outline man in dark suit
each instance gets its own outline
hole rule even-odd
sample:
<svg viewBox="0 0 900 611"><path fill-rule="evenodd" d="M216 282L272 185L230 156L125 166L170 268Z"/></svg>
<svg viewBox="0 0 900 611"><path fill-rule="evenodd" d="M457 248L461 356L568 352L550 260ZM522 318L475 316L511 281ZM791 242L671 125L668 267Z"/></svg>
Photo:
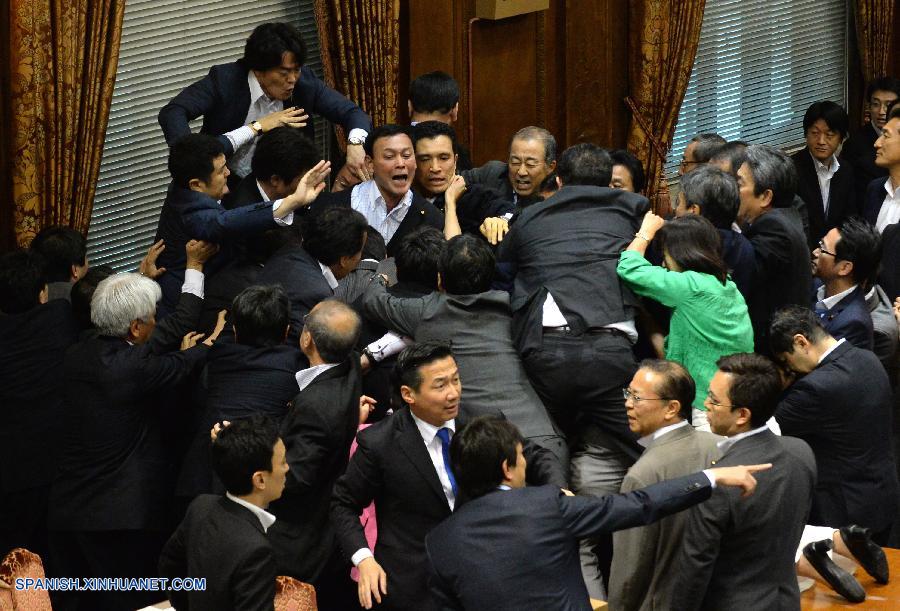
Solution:
<svg viewBox="0 0 900 611"><path fill-rule="evenodd" d="M408 108L411 127L426 122L439 122L445 124L452 130L454 124L457 120L460 93L458 84L452 76L442 71L434 71L418 76L409 83L408 94ZM470 170L472 166L471 158L469 152L464 146L458 144L457 151L458 155L457 166L460 171Z"/></svg>
<svg viewBox="0 0 900 611"><path fill-rule="evenodd" d="M884 546L896 517L900 495L891 444L892 394L887 375L877 357L869 351L856 348L847 340L836 340L821 325L815 314L804 308L790 308L777 313L771 324L772 350L785 365L802 377L793 383L782 398L775 415L784 434L798 437L810 443L816 458L819 477L814 493L810 523L817 525L855 524L871 529L873 540Z"/></svg>
<svg viewBox="0 0 900 611"><path fill-rule="evenodd" d="M426 543L431 572L430 588L441 609L509 611L522 609L587 610L592 608L578 567L578 538L648 524L707 499L713 487L736 486L749 495L756 486L752 473L768 469L770 465L744 466L709 470L651 485L638 491L595 498L568 496L553 486L525 487L527 460L522 451L522 437L513 424L489 416L476 418L452 440L450 456L461 490L470 499L427 536Z"/></svg>
<svg viewBox="0 0 900 611"><path fill-rule="evenodd" d="M769 319L776 310L787 305L807 305L812 288L808 246L797 211L791 207L797 184L796 171L790 159L778 150L762 145L752 145L745 148L745 162L737 170L741 204L738 213L738 221L742 226L744 234L753 245L756 261L753 279L754 289L748 302L748 308L754 331L754 343L757 352L764 353L768 351L767 333Z"/></svg>
<svg viewBox="0 0 900 611"><path fill-rule="evenodd" d="M447 343L423 342L407 348L397 359L395 393L405 407L396 406L394 415L359 433L357 451L351 459L346 472L335 484L331 515L343 552L359 569L359 602L370 609L374 601L383 604L382 608L427 611L437 608L428 593L426 572L425 537L436 525L449 516L458 498L456 481L449 465L449 441L455 430L461 430L476 415L460 403L461 387L457 364ZM549 451L526 442L524 451L529 460L528 480L533 483L551 483L558 488L565 484L562 467ZM374 553L368 547L358 514L374 500L378 517L378 540Z"/></svg>
<svg viewBox="0 0 900 611"><path fill-rule="evenodd" d="M875 142L875 162L877 166L887 170L888 176L886 180L878 178L869 183L866 192L863 213L863 217L883 232L890 226L900 221L900 165L900 104L894 104L888 114L888 120L885 124L881 134Z"/></svg>
<svg viewBox="0 0 900 611"><path fill-rule="evenodd" d="M471 235L459 235L448 242L439 264L440 290L423 297L399 298L388 293L383 278L377 278L369 284L364 303L365 314L390 329L415 340L451 340L461 377L466 383L465 405L476 412L489 408L499 409L522 431L526 438L552 451L563 465L568 463L568 449L564 440L556 430L542 402L531 386L513 342L508 292L490 290L495 270L495 260L490 248L482 239Z"/></svg>
<svg viewBox="0 0 900 611"><path fill-rule="evenodd" d="M353 351L360 329L360 319L354 310L338 300L326 300L314 307L308 315L299 344L311 366L296 373L296 383L300 388L281 427L281 435L287 449L287 460L291 467L286 490L281 499L272 505L272 511L279 519L269 533L281 574L287 574L315 586L318 606L322 611L351 609L356 603L355 585L350 578L350 564L340 552L329 517L334 482L345 472L351 445L360 422L361 400L361 376L358 357Z"/></svg>
<svg viewBox="0 0 900 611"><path fill-rule="evenodd" d="M227 609L254 611L270 611L274 609L276 565L271 546L265 534L277 519L265 509L282 495L289 466L285 458L285 445L279 437L277 426L262 415L231 423L220 431L212 443L211 458L215 471L227 490L224 496L202 495L191 504L184 519L163 549L158 562L160 576L171 580L177 578L205 578L206 588L187 591L170 589L169 598L175 610L216 611Z"/></svg>
<svg viewBox="0 0 900 611"><path fill-rule="evenodd" d="M314 143L300 132L287 127L279 127L261 136L255 149L251 163L251 173L242 179L233 190L229 190L222 199L222 206L229 210L263 201L274 201L288 196L295 191L299 182L303 176L319 160L319 153L316 149Z"/></svg>
<svg viewBox="0 0 900 611"><path fill-rule="evenodd" d="M874 144L880 135L887 120L887 114L890 107L900 96L900 81L892 77L883 77L871 81L866 88L866 101L870 120L863 126L852 134L842 147L841 158L852 166L854 171L856 197L861 203L868 185L877 178L886 178L887 172L876 164Z"/></svg>
<svg viewBox="0 0 900 611"><path fill-rule="evenodd" d="M314 215L305 223L302 247L295 239L289 241L270 258L258 278L259 284L278 284L286 291L291 305L289 342L296 342L303 327L303 317L320 301L332 297L340 279L356 268L360 260L366 239L368 224L361 214L343 207L336 207Z"/></svg>
<svg viewBox="0 0 900 611"><path fill-rule="evenodd" d="M755 354L734 354L718 360L718 369L710 383L705 405L712 432L728 438L718 444L723 456L714 465L718 467L746 464L772 463L772 469L758 475L759 484L755 495L747 500L731 489L716 489L708 501L690 510L685 529L680 556L674 565L678 572L666 605L673 609L798 609L800 604L795 565L795 556L807 516L816 476L816 463L810 447L802 440L777 436L765 425L774 412L781 390L781 378L774 364L765 357Z"/></svg>
<svg viewBox="0 0 900 611"><path fill-rule="evenodd" d="M257 137L277 127L302 128L310 140L315 140L315 132L309 114L321 115L333 123L343 126L348 135L347 162L363 180L363 142L371 128L371 120L357 105L327 86L308 68L302 68L306 58L306 48L299 33L293 26L283 23L265 23L256 27L247 40L242 58L235 62L213 66L208 75L183 90L160 111L158 119L169 147L190 132L189 121L203 115L202 133L218 137L229 160L229 166L236 175L242 178L249 173L254 144Z"/></svg>
<svg viewBox="0 0 900 611"><path fill-rule="evenodd" d="M59 298L69 300L72 285L85 275L89 268L87 258L87 247L85 237L78 231L70 227L52 225L41 230L32 241L29 248L37 252L44 259L48 286L48 300L53 300Z"/></svg>
<svg viewBox="0 0 900 611"><path fill-rule="evenodd" d="M325 208L336 206L349 207L363 214L369 224L377 229L385 239L388 256L393 256L401 240L415 228L426 224L442 230L444 226L443 216L439 210L411 189L417 167L411 136L411 127L389 124L379 126L366 138L365 147L367 169L372 178L347 190L321 194L310 208L309 215L315 215Z"/></svg>
<svg viewBox="0 0 900 611"><path fill-rule="evenodd" d="M307 172L290 195L272 202L264 201L226 211L219 202L228 190L226 180L229 174L222 146L215 138L201 134L189 134L170 148L168 166L173 178L160 215L155 241L163 240L166 247L158 259L159 265L168 271L159 280L163 292L162 313L168 314L177 300L178 288L183 280L185 264L183 250L185 244L192 239L211 241L223 246L223 252L210 263L210 272L220 269L233 255L231 247L236 240L293 222L293 212L311 202L325 187L324 180L331 166L326 162L320 162Z"/></svg>
<svg viewBox="0 0 900 611"><path fill-rule="evenodd" d="M858 214L856 186L852 165L848 163L841 164L836 153L842 142L848 137L849 119L845 110L836 103L829 101L820 101L812 104L804 115L803 126L807 147L792 155L798 177L797 194L806 202L809 220L809 248L813 250L818 239L831 229L840 225L844 219Z"/></svg>
<svg viewBox="0 0 900 611"><path fill-rule="evenodd" d="M609 188L612 160L607 152L594 145L580 144L563 151L557 170L561 189L549 199L524 208L502 242L498 258L514 278L511 300L514 339L533 387L568 440L572 454L570 466L573 490L577 493L599 495L618 492L626 471L641 453L634 434L628 427L621 388L627 385L637 368L631 346L638 336L634 324L637 297L620 283L615 267L620 252L631 242L650 203L643 196ZM590 595L598 599L604 594L594 552L586 553L584 561ZM600 573L610 558L609 546L601 547Z"/></svg>
<svg viewBox="0 0 900 611"><path fill-rule="evenodd" d="M812 265L814 275L823 282L816 292L815 310L827 332L837 339L845 338L855 346L868 350L873 350L874 344L872 319L866 299L868 289L874 282L882 252L880 235L873 225L859 218L852 218L843 222L839 228L832 228L819 242L813 253Z"/></svg>
<svg viewBox="0 0 900 611"><path fill-rule="evenodd" d="M44 258L32 251L16 251L0 256L0 402L4 424L0 429L0 463L6 466L0 470L0 494L4 499L0 506L0 557L15 547L24 547L46 558L48 549L46 522L49 490L55 471L60 442L64 435L64 381L60 374L66 349L76 341L78 329L69 303L63 299L49 301Z"/></svg>
<svg viewBox="0 0 900 611"><path fill-rule="evenodd" d="M501 198L497 191L481 185L466 186L464 180L456 174L458 169L459 147L455 133L450 125L437 121L426 121L415 125L413 129L413 140L416 157L416 169L414 189L441 211L445 213L445 201L453 201L461 231L480 235L479 229L488 217L511 216L516 209L511 201Z"/></svg>
<svg viewBox="0 0 900 611"><path fill-rule="evenodd" d="M735 230L735 223L740 205L740 197L737 183L732 175L713 165L703 165L681 177L681 188L674 211L676 218L688 214L698 214L708 218L717 229L722 239L723 258L735 283L748 302L752 292L752 283L755 265L755 257L752 243L740 232Z"/></svg>
<svg viewBox="0 0 900 611"><path fill-rule="evenodd" d="M211 244L192 242L187 247L188 267L181 301L175 313L157 326L154 311L161 292L155 282L137 274L118 273L100 282L92 298L91 317L99 335L73 346L66 354L63 372L65 387L65 436L61 446L59 464L50 492L49 516L51 564L55 576L102 577L143 577L152 574L166 526L170 457L166 455L159 393L174 388L202 363L218 332L198 344L194 330L202 303L203 263L214 251ZM147 592L112 591L108 592L59 592L53 606L65 609L80 603L83 608L135 608L152 603Z"/></svg>

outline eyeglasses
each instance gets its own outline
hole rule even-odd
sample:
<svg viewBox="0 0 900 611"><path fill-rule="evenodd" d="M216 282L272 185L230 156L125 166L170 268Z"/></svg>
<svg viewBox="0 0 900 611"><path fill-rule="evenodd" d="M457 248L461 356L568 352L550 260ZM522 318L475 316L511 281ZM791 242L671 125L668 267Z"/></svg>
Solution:
<svg viewBox="0 0 900 611"><path fill-rule="evenodd" d="M698 165L702 162L696 161L690 161L686 158L682 158L680 165L681 168L685 168L691 165Z"/></svg>
<svg viewBox="0 0 900 611"><path fill-rule="evenodd" d="M622 388L624 400L632 399L634 402L647 401L668 401L673 399L667 398L643 398L636 395L631 389L627 388Z"/></svg>
<svg viewBox="0 0 900 611"><path fill-rule="evenodd" d="M706 396L706 401L715 406L720 407L728 408L732 410L736 408L737 406L725 404L719 402L714 399L711 391L707 391Z"/></svg>
<svg viewBox="0 0 900 611"><path fill-rule="evenodd" d="M823 240L819 240L818 243L818 249L821 253L829 255L834 257L837 258L837 257L836 253L831 252L826 249Z"/></svg>

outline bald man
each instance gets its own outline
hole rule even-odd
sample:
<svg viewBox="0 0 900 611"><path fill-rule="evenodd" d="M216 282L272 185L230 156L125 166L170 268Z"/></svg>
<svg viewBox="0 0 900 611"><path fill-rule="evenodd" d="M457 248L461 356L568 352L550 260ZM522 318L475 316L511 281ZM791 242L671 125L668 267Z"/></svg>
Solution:
<svg viewBox="0 0 900 611"><path fill-rule="evenodd" d="M352 308L333 298L318 303L306 317L299 343L311 366L296 373L299 390L282 424L281 436L286 446L286 458L294 473L289 473L283 497L269 507L278 519L268 532L275 552L279 573L289 575L315 586L320 610L347 609L356 604L356 588L349 578L350 564L341 559L329 520L329 509L334 481L346 470L350 447L360 421L362 386L359 358L353 351L360 333L360 318Z"/></svg>

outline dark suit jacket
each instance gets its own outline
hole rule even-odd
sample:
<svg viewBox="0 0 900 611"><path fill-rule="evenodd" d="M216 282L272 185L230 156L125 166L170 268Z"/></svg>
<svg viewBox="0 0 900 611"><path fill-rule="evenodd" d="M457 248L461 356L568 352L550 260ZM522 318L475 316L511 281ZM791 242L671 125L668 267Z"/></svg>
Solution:
<svg viewBox="0 0 900 611"><path fill-rule="evenodd" d="M745 229L744 233L754 247L756 262L753 279L753 291L748 302L748 308L754 331L754 339L757 352L768 353L768 326L771 315L780 308L790 305L802 305L808 307L808 298L812 285L810 253L796 212L789 208L776 208L758 218Z"/></svg>
<svg viewBox="0 0 900 611"><path fill-rule="evenodd" d="M510 202L514 201L516 195L509 181L509 167L507 163L500 161L495 160L486 162L483 166L460 172L466 182L467 186L479 185L495 191L502 198Z"/></svg>
<svg viewBox="0 0 900 611"><path fill-rule="evenodd" d="M565 187L548 199L525 209L502 242L497 260L513 267L514 284L510 303L514 318L514 329L519 350L523 355L539 345L542 325L542 307L548 291L552 293L556 302L575 334L579 335L587 330L634 318L634 308L639 303L632 291L620 283L616 270L619 254L630 242L649 206L648 199L635 194L603 187L572 186Z"/></svg>
<svg viewBox="0 0 900 611"><path fill-rule="evenodd" d="M716 488L708 501L692 509L686 525L681 556L675 567L679 574L674 584L670 608L679 610L704 609L799 609L800 605L794 558L809 510L809 504L816 476L816 465L812 452L805 442L789 437L778 437L769 430L736 442L714 466L720 467L771 462L774 466L770 470L756 474L758 485L752 497L742 498L740 490L733 488Z"/></svg>
<svg viewBox="0 0 900 611"><path fill-rule="evenodd" d="M798 174L798 187L797 194L806 202L809 220L808 245L810 250L814 249L820 239L831 229L840 225L847 217L859 215L853 168L849 163L843 163L831 179L827 216L823 204L817 175L813 160L807 147L791 156Z"/></svg>
<svg viewBox="0 0 900 611"><path fill-rule="evenodd" d="M743 234L729 229L718 229L722 240L723 257L732 278L745 300L749 301L753 287L753 279L755 264L755 256L752 244Z"/></svg>
<svg viewBox="0 0 900 611"><path fill-rule="evenodd" d="M219 311L224 309L229 311L229 319L233 300L241 292L248 287L258 284L257 280L263 269L263 265L247 261L242 257L238 257L206 280L204 290L204 307L200 319L198 331L206 333L210 333L216 325ZM226 325L224 335L231 335L230 325Z"/></svg>
<svg viewBox="0 0 900 611"><path fill-rule="evenodd" d="M444 226L443 214L429 202L414 192L410 208L391 239L386 243L388 256L393 257L404 237L420 226L429 225L442 231ZM323 193L310 205L308 214L316 214L330 206L337 206L351 207L351 200L352 188L343 191Z"/></svg>
<svg viewBox="0 0 900 611"><path fill-rule="evenodd" d="M359 549L368 547L359 518L360 512L374 500L378 517L378 540L373 554L388 576L388 594L383 605L386 609L413 609L424 611L436 608L428 593L426 571L425 536L438 524L449 516L451 511L421 435L407 408L402 408L386 419L358 433L358 449L351 459L346 472L335 484L331 515L343 553L348 559ZM563 487L564 482L562 467L550 452L526 441L525 448L529 482ZM475 415L463 405L456 420L457 432Z"/></svg>
<svg viewBox="0 0 900 611"><path fill-rule="evenodd" d="M877 532L888 528L896 518L898 505L898 483L891 442L892 392L886 373L875 355L844 342L825 358L817 368L794 383L785 394L775 414L784 434L799 437L809 443L816 457L819 475L814 494L811 523L821 525L848 524L855 523Z"/></svg>
<svg viewBox="0 0 900 611"><path fill-rule="evenodd" d="M509 200L502 198L497 191L481 185L473 184L460 196L457 202L457 217L463 232L483 237L479 228L486 218L493 217L498 217L515 212L515 205ZM435 197L432 204L443 213L445 204L444 198L445 194L443 193Z"/></svg>
<svg viewBox="0 0 900 611"><path fill-rule="evenodd" d="M7 466L0 470L0 492L5 493L49 485L55 474L59 446L64 434L64 380L60 374L66 349L76 341L78 331L69 301L56 299L20 314L10 315L0 314L0 408L4 425L0 426L0 464Z"/></svg>
<svg viewBox="0 0 900 611"><path fill-rule="evenodd" d="M874 344L874 332L872 318L865 298L866 292L861 286L857 286L855 290L835 304L820 320L828 333L837 339L845 338L856 347L872 351Z"/></svg>
<svg viewBox="0 0 900 611"><path fill-rule="evenodd" d="M552 609L556 611L590 610L589 597L582 577L579 560L579 539L648 524L707 499L712 491L708 479L702 472L650 486L641 490L619 495L568 497L555 487L543 486L494 491L466 503L427 536L426 543L431 572L431 592L441 610L491 610Z"/></svg>
<svg viewBox="0 0 900 611"><path fill-rule="evenodd" d="M188 122L202 115L203 119L201 133L217 136L224 146L228 157L234 152L231 144L223 134L244 125L250 105L250 91L247 79L249 69L240 61L213 66L205 77L184 89L160 110L158 118L169 147L191 131ZM296 106L303 109L310 115L321 115L333 123L342 125L349 134L350 129L359 128L372 132L372 120L355 104L342 95L327 86L312 73L311 69L303 67L291 99L284 102L284 107ZM312 116L303 131L312 140L316 139Z"/></svg>
<svg viewBox="0 0 900 611"><path fill-rule="evenodd" d="M900 223L887 226L882 234L883 253L878 284L882 287L892 303L900 294Z"/></svg>
<svg viewBox="0 0 900 611"><path fill-rule="evenodd" d="M290 319L291 329L288 336L288 343L295 346L303 327L303 318L318 302L333 297L333 291L324 277L318 261L300 246L296 244L287 244L273 255L262 270L257 279L258 284L267 285L280 284L287 294L291 305Z"/></svg>
<svg viewBox="0 0 900 611"><path fill-rule="evenodd" d="M866 188L863 205L861 210L863 218L872 224L876 224L879 213L887 194L885 187L886 178L880 177L871 181Z"/></svg>
<svg viewBox="0 0 900 611"><path fill-rule="evenodd" d="M169 457L165 453L160 417L162 406L158 394L179 384L206 358L207 346L200 344L185 351L178 350L181 338L194 327L203 301L191 294L183 294L177 311L165 321L159 322L148 343L133 346L121 338L98 336L72 346L66 354L63 372L65 384L66 436L63 442L58 471L51 489L49 522L51 529L67 531L160 530L164 527L166 502L170 495L168 484Z"/></svg>
<svg viewBox="0 0 900 611"><path fill-rule="evenodd" d="M276 555L280 572L310 583L317 580L331 557L339 552L333 528L329 520L331 499L334 483L346 470L351 445L359 424L359 402L362 384L358 355L354 353L347 361L321 373L294 398L291 408L281 427L281 436L286 446L286 455L290 468L284 495L269 508L279 519L269 532Z"/></svg>
<svg viewBox="0 0 900 611"><path fill-rule="evenodd" d="M264 200L261 194L256 181L256 177L252 172L245 177L242 178L236 187L225 195L222 200L222 206L229 210L253 204Z"/></svg>
<svg viewBox="0 0 900 611"><path fill-rule="evenodd" d="M868 184L877 178L882 178L882 183L888 174L886 169L878 167L875 163L875 153L874 144L879 136L870 122L853 133L843 144L841 152L841 162L847 161L852 167L854 171L854 188L858 201L864 197Z"/></svg>
<svg viewBox="0 0 900 611"><path fill-rule="evenodd" d="M274 611L276 567L271 547L259 519L248 509L223 496L203 495L192 502L183 521L164 547L159 560L159 575L168 579L185 577L206 578L206 589L202 591L170 591L169 595L172 605L179 611L219 611L227 609L246 611Z"/></svg>

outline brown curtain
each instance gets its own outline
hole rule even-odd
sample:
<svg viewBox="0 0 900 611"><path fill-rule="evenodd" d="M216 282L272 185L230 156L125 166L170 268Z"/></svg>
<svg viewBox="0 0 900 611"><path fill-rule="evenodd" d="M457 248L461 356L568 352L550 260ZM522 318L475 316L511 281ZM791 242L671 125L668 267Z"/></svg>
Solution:
<svg viewBox="0 0 900 611"><path fill-rule="evenodd" d="M326 83L355 102L371 116L375 126L394 121L397 104L400 48L399 31L400 0L315 0L314 6L318 27L323 70Z"/></svg>
<svg viewBox="0 0 900 611"><path fill-rule="evenodd" d="M10 101L3 116L2 156L10 175L0 196L0 206L12 207L3 211L0 219L12 221L15 242L24 247L42 227L54 224L67 225L85 233L88 228L115 77L125 0L11 0L7 14L0 17L8 22L0 32L0 50L6 64L2 69L8 81Z"/></svg>
<svg viewBox="0 0 900 611"><path fill-rule="evenodd" d="M896 0L854 0L853 9L862 74L865 82L868 83L876 78L887 75L891 72L892 51L891 47L894 13ZM864 123L869 121L867 100L862 109Z"/></svg>
<svg viewBox="0 0 900 611"><path fill-rule="evenodd" d="M647 195L656 211L666 213L670 205L668 191L663 174L663 168L675 128L678 115L688 84L700 36L705 0L643 0L629 3L629 64L630 94L627 102L633 114L629 130L628 147L642 162L647 172Z"/></svg>

